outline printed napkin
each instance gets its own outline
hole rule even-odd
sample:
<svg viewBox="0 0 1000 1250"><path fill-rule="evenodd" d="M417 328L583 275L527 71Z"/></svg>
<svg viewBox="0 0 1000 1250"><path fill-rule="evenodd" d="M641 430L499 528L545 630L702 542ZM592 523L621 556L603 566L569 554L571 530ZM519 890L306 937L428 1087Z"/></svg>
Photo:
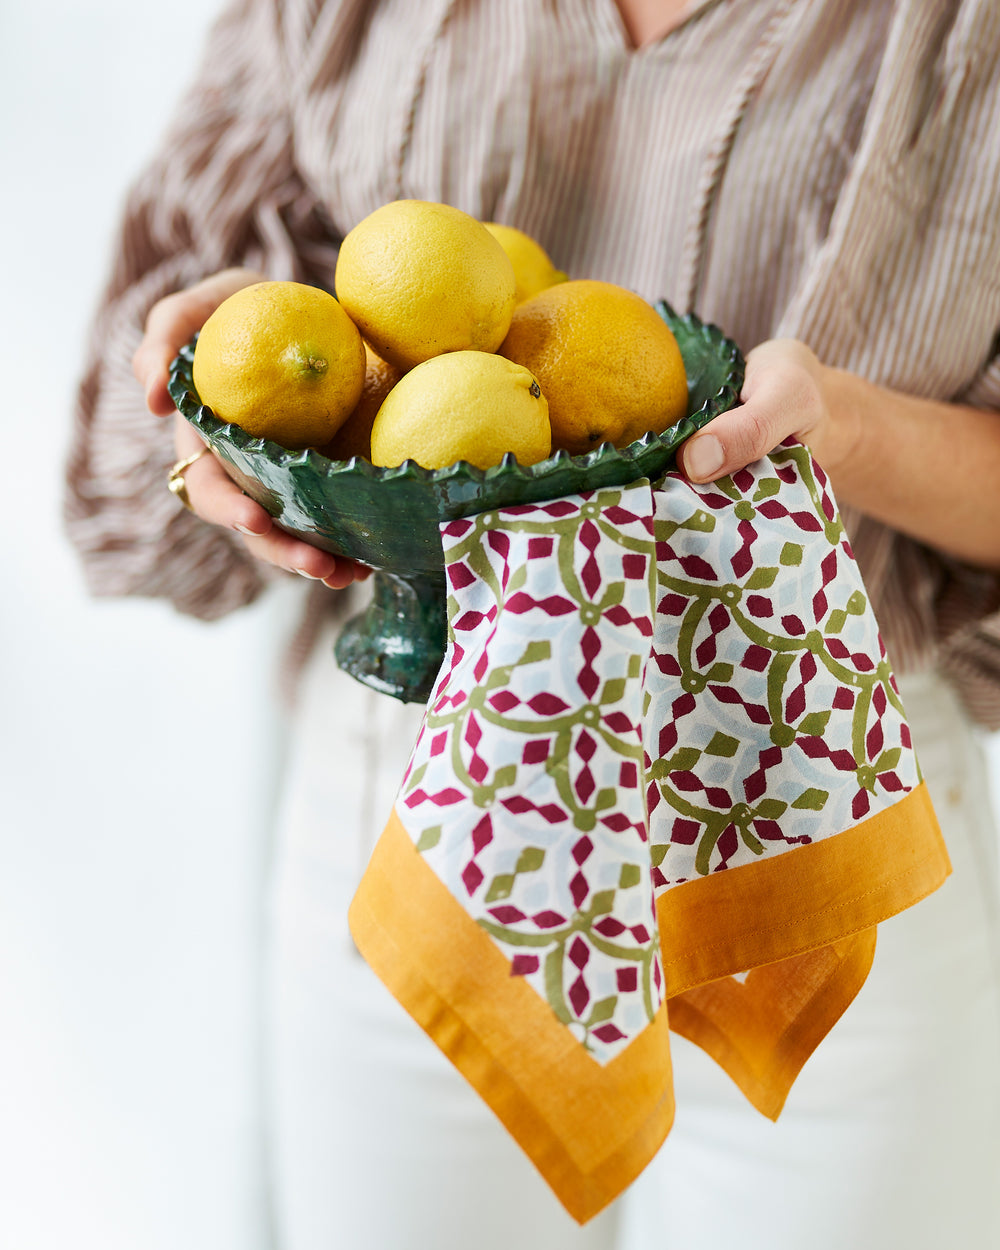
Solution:
<svg viewBox="0 0 1000 1250"><path fill-rule="evenodd" d="M678 475L478 515L441 526L448 585L449 648L394 808L352 905L351 930L368 963L500 1117L574 1217L583 1223L616 1197L642 1170L670 1130L674 1109L669 1037L672 1029L705 1048L763 1114L776 1119L798 1071L858 992L872 963L876 925L933 891L950 871L885 650L824 475L803 446L791 442L732 478L698 487Z"/></svg>

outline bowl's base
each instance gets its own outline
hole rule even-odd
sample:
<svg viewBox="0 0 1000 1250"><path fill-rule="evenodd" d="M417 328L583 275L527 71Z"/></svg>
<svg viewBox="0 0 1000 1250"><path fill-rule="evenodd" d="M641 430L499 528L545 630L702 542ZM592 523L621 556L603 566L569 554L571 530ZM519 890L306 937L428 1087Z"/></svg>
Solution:
<svg viewBox="0 0 1000 1250"><path fill-rule="evenodd" d="M373 573L371 601L366 610L351 618L342 629L334 648L337 663L344 671L372 689L407 702L427 702L440 669L447 641L446 590L443 576L423 575L405 576L380 570Z"/></svg>

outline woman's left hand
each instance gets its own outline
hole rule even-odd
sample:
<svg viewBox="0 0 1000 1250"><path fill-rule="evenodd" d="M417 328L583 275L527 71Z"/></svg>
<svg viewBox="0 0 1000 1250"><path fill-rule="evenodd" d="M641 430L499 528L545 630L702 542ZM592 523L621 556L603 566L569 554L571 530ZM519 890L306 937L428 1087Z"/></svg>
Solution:
<svg viewBox="0 0 1000 1250"><path fill-rule="evenodd" d="M839 501L928 546L965 562L1000 571L1000 412L910 395L821 362L803 342L771 339L748 352L740 405L716 417L705 430L692 436L679 448L680 470L694 483L710 482L746 467L792 437L806 445L828 476Z"/></svg>
<svg viewBox="0 0 1000 1250"><path fill-rule="evenodd" d="M740 406L715 418L706 430L689 438L682 446L678 456L681 469L692 482L704 483L731 474L763 457L790 436L807 445L828 473L849 457L859 437L859 422L838 371L822 364L810 348L794 339L765 341L748 353Z"/></svg>

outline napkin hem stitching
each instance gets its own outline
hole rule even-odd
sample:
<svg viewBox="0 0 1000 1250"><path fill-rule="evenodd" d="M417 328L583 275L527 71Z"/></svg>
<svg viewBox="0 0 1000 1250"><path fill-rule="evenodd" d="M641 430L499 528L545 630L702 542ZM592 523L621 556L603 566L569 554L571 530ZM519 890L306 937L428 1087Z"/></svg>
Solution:
<svg viewBox="0 0 1000 1250"><path fill-rule="evenodd" d="M855 906L863 900L881 892L884 888L915 874L938 856L928 854L904 871L884 879L878 886L853 896L849 899L779 923L746 932L743 936L754 937L778 933L798 926L805 922ZM835 941L857 934L873 927L873 922L867 921L842 931L833 939L807 941L798 947L789 950L779 958L754 966L763 966L830 945ZM717 949L732 944L729 938L702 944L684 954L663 962L664 970L686 962L699 953ZM890 918L927 897L939 887L940 882L936 882L915 896L908 896L908 901L895 907L876 924ZM708 983L701 978L681 985L668 996L672 998L688 989ZM736 969L743 972L749 969Z"/></svg>

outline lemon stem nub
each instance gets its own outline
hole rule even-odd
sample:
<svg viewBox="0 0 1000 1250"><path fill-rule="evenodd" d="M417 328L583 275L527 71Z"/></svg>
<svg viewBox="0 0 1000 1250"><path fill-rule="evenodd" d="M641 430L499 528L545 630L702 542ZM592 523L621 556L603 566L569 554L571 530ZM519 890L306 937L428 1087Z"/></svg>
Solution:
<svg viewBox="0 0 1000 1250"><path fill-rule="evenodd" d="M322 357L311 357L307 359L306 364L307 368L312 372L319 374L324 374L328 367L328 361Z"/></svg>

